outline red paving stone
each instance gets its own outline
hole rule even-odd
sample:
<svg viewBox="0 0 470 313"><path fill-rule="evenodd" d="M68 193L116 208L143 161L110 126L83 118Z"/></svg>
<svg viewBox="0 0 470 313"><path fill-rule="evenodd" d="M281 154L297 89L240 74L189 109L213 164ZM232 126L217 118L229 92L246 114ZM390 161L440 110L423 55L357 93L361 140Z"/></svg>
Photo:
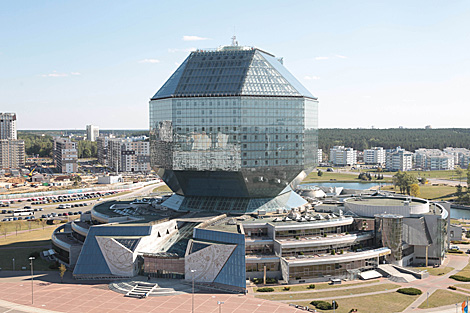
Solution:
<svg viewBox="0 0 470 313"><path fill-rule="evenodd" d="M191 312L192 302L192 294L186 294L167 296L151 297L144 299L127 298L120 294L107 289L107 284L99 284L93 285L69 283L45 283L38 280L34 280L34 305L31 305L31 283L25 280L16 282L6 281L0 278L0 299L12 303L48 310L60 312L105 313L118 312L122 313L133 312L186 313ZM194 300L195 306L195 312L204 313L218 313L217 301L223 301L222 312L227 313L286 313L303 312L285 304L255 298L251 295L209 294L195 294ZM15 309L22 311L21 307Z"/></svg>

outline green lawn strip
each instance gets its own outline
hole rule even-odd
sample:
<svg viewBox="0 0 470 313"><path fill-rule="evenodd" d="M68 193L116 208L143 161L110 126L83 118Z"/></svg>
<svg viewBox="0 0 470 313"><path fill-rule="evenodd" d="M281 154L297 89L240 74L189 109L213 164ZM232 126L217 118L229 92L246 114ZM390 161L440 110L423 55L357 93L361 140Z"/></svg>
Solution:
<svg viewBox="0 0 470 313"><path fill-rule="evenodd" d="M154 193L161 192L159 193L167 192L171 192L171 190L165 183L164 185L157 187L152 190L152 193Z"/></svg>
<svg viewBox="0 0 470 313"><path fill-rule="evenodd" d="M420 271L426 270L430 275L435 276L439 276L444 275L450 272L455 269L452 267L442 267L438 268L428 267L416 267L413 269L417 270L421 270Z"/></svg>
<svg viewBox="0 0 470 313"><path fill-rule="evenodd" d="M277 294L270 295L268 294L258 295L255 297L270 300L290 300L307 299L311 298L312 300L315 299L325 298L337 296L344 296L358 294L389 290L394 289L399 287L399 285L388 283L383 284L365 287L355 288L351 288L339 290L334 290L324 291L305 293L299 293L287 292L284 294Z"/></svg>
<svg viewBox="0 0 470 313"><path fill-rule="evenodd" d="M470 261L461 271L454 275L466 277L470 279ZM452 278L452 277L453 276L449 277Z"/></svg>
<svg viewBox="0 0 470 313"><path fill-rule="evenodd" d="M419 306L420 309L424 309L437 307L460 303L466 300L468 296L463 294L441 289L439 289L432 293L429 297L427 302L426 298ZM429 306L427 305L429 300Z"/></svg>
<svg viewBox="0 0 470 313"><path fill-rule="evenodd" d="M461 291L468 292L470 291L470 283L456 283L458 284L453 284L453 286L454 286L461 289L465 289L467 290L463 290Z"/></svg>
<svg viewBox="0 0 470 313"><path fill-rule="evenodd" d="M389 292L391 293L386 293L374 295L346 298L335 300L338 304L338 309L335 310L336 313L348 313L353 308L358 310L358 312L365 313L401 312L406 308L419 297L401 294L397 292ZM303 306L307 306L313 309L315 308L309 303L312 301L304 301L300 302L291 302ZM323 311L326 312L333 312L333 310Z"/></svg>
<svg viewBox="0 0 470 313"><path fill-rule="evenodd" d="M455 198L456 187L451 186L447 186L439 185L441 186L424 185L420 185L420 193L419 197L427 199L431 199L448 200ZM382 190L388 190L392 191L399 192L399 188L394 189L392 185L382 186Z"/></svg>
<svg viewBox="0 0 470 313"><path fill-rule="evenodd" d="M1 257L0 258L0 268L3 270L13 270L13 259L15 259L15 270L22 270L22 267L26 267L26 271L30 271L30 262L29 258L31 253L36 251L39 252L45 249L35 248L29 248L21 249L13 248L11 249L4 249L0 250ZM37 270L40 271L50 270L49 267L50 263L44 260L39 257L34 260L33 266L35 271Z"/></svg>
<svg viewBox="0 0 470 313"><path fill-rule="evenodd" d="M311 284L293 285L287 286L290 287L289 293L290 292L297 291L310 291L328 289L346 287L361 285L367 285L371 283L375 283L380 281L378 280L370 280L372 281L353 283L341 285L331 285L328 283L315 283L315 287L314 289L310 289L307 287ZM275 292L289 292L287 291L283 290L285 286L282 286L278 287L273 287L275 290Z"/></svg>

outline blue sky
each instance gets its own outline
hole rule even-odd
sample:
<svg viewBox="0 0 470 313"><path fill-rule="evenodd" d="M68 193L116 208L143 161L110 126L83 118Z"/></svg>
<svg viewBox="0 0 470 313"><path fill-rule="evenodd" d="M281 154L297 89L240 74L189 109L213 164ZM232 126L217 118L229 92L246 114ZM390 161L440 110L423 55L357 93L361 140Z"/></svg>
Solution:
<svg viewBox="0 0 470 313"><path fill-rule="evenodd" d="M17 112L19 129L84 129L86 124L94 124L103 129L148 129L148 101L193 48L212 48L230 44L234 32L241 45L256 46L284 59L284 65L320 100L319 123L321 128L387 128L400 126L418 128L430 125L435 128L450 127L470 127L467 95L470 83L470 1L295 1L123 1L4 1L0 2L0 112Z"/></svg>

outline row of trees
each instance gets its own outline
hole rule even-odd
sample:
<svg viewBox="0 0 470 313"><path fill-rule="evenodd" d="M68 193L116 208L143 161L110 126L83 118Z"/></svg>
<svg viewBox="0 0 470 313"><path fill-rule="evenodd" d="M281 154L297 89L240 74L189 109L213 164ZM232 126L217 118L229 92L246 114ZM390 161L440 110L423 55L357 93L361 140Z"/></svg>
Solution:
<svg viewBox="0 0 470 313"><path fill-rule="evenodd" d="M467 179L467 186L463 188L460 184L456 188L456 203L466 205L470 205L470 167L467 171L466 175ZM461 169L460 172L456 172L461 175L463 172Z"/></svg>
<svg viewBox="0 0 470 313"><path fill-rule="evenodd" d="M328 152L334 146L340 145L354 148L361 151L375 146L380 146L386 149L391 149L400 146L406 150L413 151L419 148L429 148L442 149L449 146L454 147L470 148L470 129L319 129L319 146L324 152Z"/></svg>
<svg viewBox="0 0 470 313"><path fill-rule="evenodd" d="M27 155L37 155L40 157L53 157L53 137L49 135L40 135L32 133L21 133L21 131L18 135L18 139L25 140L25 151ZM77 145L78 158L93 158L97 157L97 144L98 143L84 140L79 140L81 141L76 141Z"/></svg>
<svg viewBox="0 0 470 313"><path fill-rule="evenodd" d="M406 194L417 197L420 195L420 189L418 179L414 176L406 172L399 171L393 176L392 180L394 185L394 188L398 187L399 188L401 193Z"/></svg>
<svg viewBox="0 0 470 313"><path fill-rule="evenodd" d="M358 179L369 181L373 180L372 179L372 175L368 172L362 172L358 175ZM383 180L383 175L381 174L375 174L374 177L377 180Z"/></svg>

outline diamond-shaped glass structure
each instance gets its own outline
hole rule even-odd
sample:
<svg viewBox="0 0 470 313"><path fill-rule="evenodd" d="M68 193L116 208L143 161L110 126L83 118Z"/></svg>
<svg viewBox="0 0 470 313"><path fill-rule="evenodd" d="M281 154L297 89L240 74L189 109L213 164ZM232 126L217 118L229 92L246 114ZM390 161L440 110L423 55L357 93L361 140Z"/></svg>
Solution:
<svg viewBox="0 0 470 313"><path fill-rule="evenodd" d="M177 195L184 196L183 207L190 207L195 200L199 206L211 210L211 203L217 207L228 201L227 207L253 211L254 203L286 203L270 200L288 191L313 169L317 162L317 100L273 55L255 48L229 46L209 51L203 50L193 51L150 101L150 121L151 165Z"/></svg>

